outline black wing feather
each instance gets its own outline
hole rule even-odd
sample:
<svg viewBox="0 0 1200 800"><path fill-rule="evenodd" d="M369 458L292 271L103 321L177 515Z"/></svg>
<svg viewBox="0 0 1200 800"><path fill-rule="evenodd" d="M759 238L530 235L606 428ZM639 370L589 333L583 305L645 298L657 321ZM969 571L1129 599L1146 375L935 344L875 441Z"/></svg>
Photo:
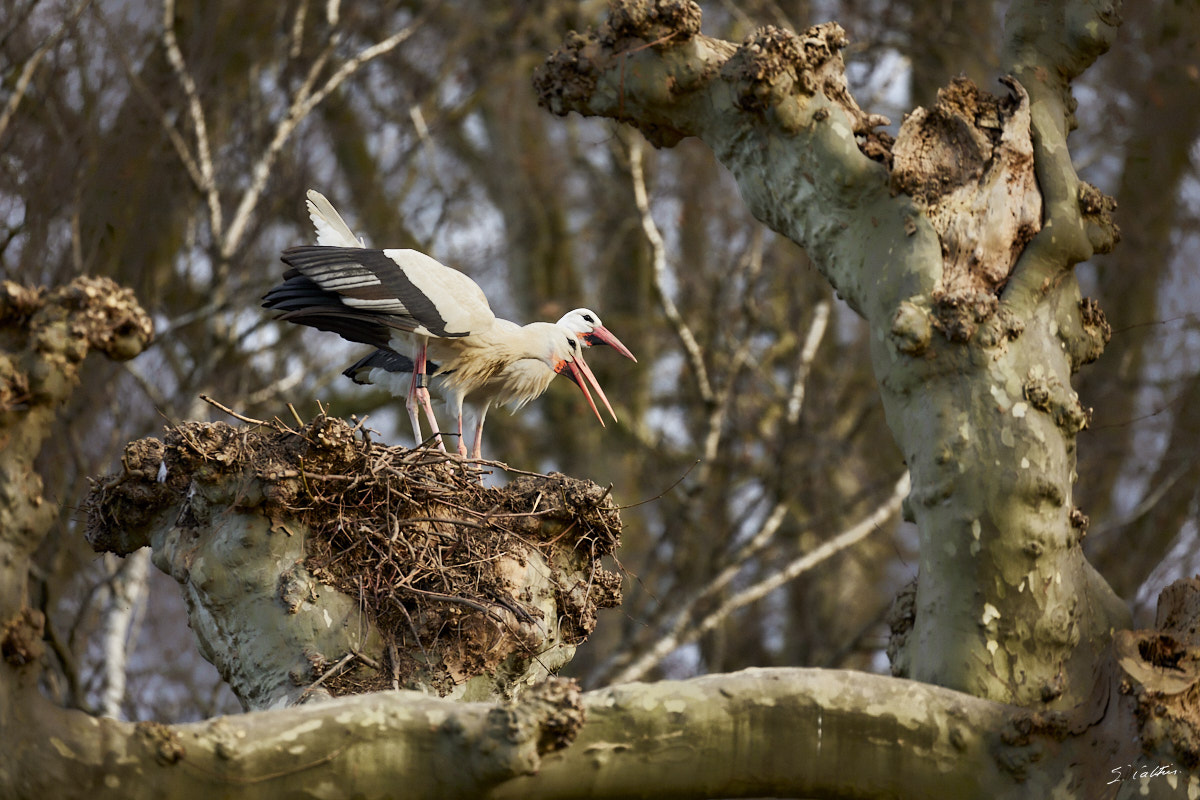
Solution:
<svg viewBox="0 0 1200 800"><path fill-rule="evenodd" d="M415 367L413 359L387 348L379 348L362 358L350 367L343 371L343 375L362 385L367 385L371 382L366 379L370 370L375 369L383 369L388 372L401 374L413 372ZM427 374L438 374L439 364L432 362L427 362Z"/></svg>
<svg viewBox="0 0 1200 800"><path fill-rule="evenodd" d="M389 345L394 327L382 315L366 313L343 304L338 296L321 288L318 284L299 274L294 274L283 283L275 287L264 296L263 307L281 312L280 319L335 333L348 340L381 348Z"/></svg>
<svg viewBox="0 0 1200 800"><path fill-rule="evenodd" d="M358 248L315 246L301 246L283 250L282 259L290 268L284 276L303 275L320 286L340 303L356 313L388 318L383 324L393 328L410 331L420 325L437 337L461 337L468 333L452 333L446 330L446 322L431 299L418 289L401 267L381 250ZM382 308L354 305L354 301L383 304Z"/></svg>

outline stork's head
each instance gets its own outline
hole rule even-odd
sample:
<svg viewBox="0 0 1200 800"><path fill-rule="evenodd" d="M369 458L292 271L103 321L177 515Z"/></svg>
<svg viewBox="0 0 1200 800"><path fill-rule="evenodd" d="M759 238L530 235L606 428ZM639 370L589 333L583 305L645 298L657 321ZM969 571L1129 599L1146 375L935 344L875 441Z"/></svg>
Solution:
<svg viewBox="0 0 1200 800"><path fill-rule="evenodd" d="M572 332L578 337L579 343L585 347L600 345L608 345L624 356L636 362L636 358L626 346L602 324L598 314L586 308L577 308L562 316L557 324Z"/></svg>
<svg viewBox="0 0 1200 800"><path fill-rule="evenodd" d="M589 384L597 393L615 421L616 416L602 388L583 358L582 354L584 347L578 335L557 324L541 323L534 323L526 327L527 330L535 328L544 334L544 341L547 348L546 361L554 372L567 377L580 387L597 418L604 424L589 390Z"/></svg>

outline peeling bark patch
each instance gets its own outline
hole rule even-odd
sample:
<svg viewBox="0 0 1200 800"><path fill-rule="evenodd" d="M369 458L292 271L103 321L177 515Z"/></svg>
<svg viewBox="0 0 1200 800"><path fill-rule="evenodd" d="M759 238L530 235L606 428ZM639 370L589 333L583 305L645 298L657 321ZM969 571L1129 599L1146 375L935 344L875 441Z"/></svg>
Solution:
<svg viewBox="0 0 1200 800"><path fill-rule="evenodd" d="M1117 207L1117 202L1113 197L1106 195L1090 183L1080 182L1078 193L1079 208L1085 220L1089 225L1089 239L1095 253L1109 253L1120 240L1120 230L1111 216Z"/></svg>
<svg viewBox="0 0 1200 800"><path fill-rule="evenodd" d="M1159 631L1118 631L1113 640L1114 656L1125 677L1120 684L1121 693L1132 697L1136 703L1135 712L1144 752L1170 757L1190 771L1200 768L1200 641L1194 609L1186 612L1180 604L1195 604L1195 596L1200 590L1200 579L1193 578L1176 582L1160 595ZM1171 624L1170 619L1182 611L1191 621L1183 627Z"/></svg>
<svg viewBox="0 0 1200 800"><path fill-rule="evenodd" d="M1082 540L1086 535L1090 522L1090 518L1077 507L1072 507L1069 516L1069 523L1072 528L1078 532L1078 540Z"/></svg>
<svg viewBox="0 0 1200 800"><path fill-rule="evenodd" d="M582 693L577 682L572 679L550 679L538 685L522 698L520 706L535 719L539 729L537 748L539 755L564 749L574 741L586 718Z"/></svg>
<svg viewBox="0 0 1200 800"><path fill-rule="evenodd" d="M1046 370L1036 366L1030 370L1023 387L1023 395L1032 407L1051 415L1058 426L1072 436L1087 428L1091 421L1092 409L1083 407L1076 392L1066 387L1056 378L1048 375Z"/></svg>
<svg viewBox="0 0 1200 800"><path fill-rule="evenodd" d="M907 355L916 356L925 352L932 338L932 323L928 309L923 306L920 301L905 300L900 303L893 317L890 332L892 340L898 350Z"/></svg>
<svg viewBox="0 0 1200 800"><path fill-rule="evenodd" d="M1005 80L1013 93L1001 98L981 91L967 78L958 78L940 92L933 109L918 108L904 120L892 150L891 191L909 195L924 209L941 241L943 257L942 291L951 294L970 292L999 293L1024 246L1041 228L1042 199L1035 179L1028 96L1014 79Z"/></svg>
<svg viewBox="0 0 1200 800"><path fill-rule="evenodd" d="M765 26L751 34L721 68L720 76L734 87L735 106L744 111L758 114L774 108L777 120L786 130L795 131L808 122L804 116L784 109L785 101L794 96L811 97L820 93L842 108L850 119L854 133L868 136L876 126L888 124L887 118L863 112L849 92L846 82L844 65L840 52L849 42L841 25L832 22L810 27L801 34L773 26ZM891 147L891 136L882 134L868 137L874 159L883 160L889 156L882 151ZM817 109L811 118L819 123L829 117L826 109Z"/></svg>
<svg viewBox="0 0 1200 800"><path fill-rule="evenodd" d="M624 39L639 39L653 43L661 42L669 39L678 42L683 42L700 32L702 15L700 7L690 0L662 0L653 4L633 2L615 2L610 5L607 20L598 33L598 38L603 44L612 47Z"/></svg>
<svg viewBox="0 0 1200 800"><path fill-rule="evenodd" d="M136 733L146 746L153 750L157 762L161 765L165 766L177 763L185 757L186 751L177 734L171 727L155 722L138 722L135 727Z"/></svg>
<svg viewBox="0 0 1200 800"><path fill-rule="evenodd" d="M933 323L951 342L967 342L974 336L980 325L995 314L999 305L997 297L989 292L970 290L955 292L936 291L933 295Z"/></svg>
<svg viewBox="0 0 1200 800"><path fill-rule="evenodd" d="M1080 309L1083 328L1083 337L1072 350L1072 370L1077 371L1082 366L1098 359L1111 339L1112 330L1102 309L1094 298L1085 298L1080 301Z"/></svg>
<svg viewBox="0 0 1200 800"><path fill-rule="evenodd" d="M44 652L43 638L45 621L44 615L39 611L25 606L18 616L5 623L0 631L0 654L8 664L18 667L37 662Z"/></svg>
<svg viewBox="0 0 1200 800"><path fill-rule="evenodd" d="M845 45L845 37L839 26L833 25L829 32L833 39L826 39L819 28L810 28L803 40L791 31L771 26L760 28L746 38L736 54L722 66L721 76L738 86L735 104L745 111L761 111L777 103L786 93L797 92L810 96L818 90L815 77L810 71L829 60L839 47Z"/></svg>

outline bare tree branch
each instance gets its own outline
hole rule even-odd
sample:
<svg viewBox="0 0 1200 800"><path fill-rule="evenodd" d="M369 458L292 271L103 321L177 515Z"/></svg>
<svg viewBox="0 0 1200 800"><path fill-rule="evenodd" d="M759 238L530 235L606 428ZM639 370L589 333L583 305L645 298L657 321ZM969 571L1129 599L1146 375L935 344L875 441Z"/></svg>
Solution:
<svg viewBox="0 0 1200 800"><path fill-rule="evenodd" d="M294 59L298 58L301 52L303 41L303 35L305 24L307 18L308 0L301 0L294 16L290 34L291 42L289 49L289 58Z"/></svg>
<svg viewBox="0 0 1200 800"><path fill-rule="evenodd" d="M813 550L795 559L781 570L733 596L716 611L709 615L698 627L697 636L709 630L735 610L756 601L840 552L854 545L878 529L885 521L899 512L901 504L911 487L908 471L896 483L889 498L853 527L823 543Z"/></svg>
<svg viewBox="0 0 1200 800"><path fill-rule="evenodd" d="M665 316L672 325L684 349L695 378L700 395L705 404L712 404L716 399L711 385L701 349L694 335L671 298L666 286L667 269L664 242L651 214L643 171L643 143L641 137L631 137L629 149L629 168L637 207L641 215L642 226L652 251L654 287Z"/></svg>
<svg viewBox="0 0 1200 800"><path fill-rule="evenodd" d="M800 355L793 381L793 386L787 404L786 419L789 425L794 425L798 422L804 403L807 381L816 352L824 336L831 310L831 303L828 298L818 303L813 310L813 316Z"/></svg>
<svg viewBox="0 0 1200 800"><path fill-rule="evenodd" d="M88 6L92 0L81 0L70 14L34 52L22 67L13 90L0 114L0 138L2 138L21 101L24 97L35 73L42 59L61 39Z"/></svg>
<svg viewBox="0 0 1200 800"><path fill-rule="evenodd" d="M172 118L159 102L135 68L127 53L120 47L114 45L118 38L100 7L95 7L94 12L95 17L108 36L111 45L109 50L119 61L132 87L142 99L154 112L193 184L201 194L205 194L204 179L199 166L182 135L176 127Z"/></svg>
<svg viewBox="0 0 1200 800"><path fill-rule="evenodd" d="M105 562L113 571L111 578L105 585L107 589L102 616L100 637L103 656L99 669L100 697L98 712L102 715L119 719L126 692L126 678L129 655L133 648L138 620L145 603L150 555L149 549L144 548L122 559L106 554Z"/></svg>
<svg viewBox="0 0 1200 800"><path fill-rule="evenodd" d="M229 258L239 245L278 155L296 128L324 99L369 62L389 52L407 39L424 22L421 18L381 42L364 49L343 64L315 92L311 89L315 85L317 75L338 39L336 35L331 38L330 47L315 62L304 83L294 96L287 113L277 126L274 137L253 168L251 184L244 193L230 225L223 238L220 250L222 258Z"/></svg>
<svg viewBox="0 0 1200 800"><path fill-rule="evenodd" d="M613 680L618 683L639 680L673 651L698 639L721 624L733 612L762 598L771 592L860 541L879 528L882 523L899 511L900 504L911 488L907 471L896 483L888 499L855 525L807 553L792 560L787 566L730 597L716 609L699 620L693 621L690 615L696 605L720 591L730 582L751 555L759 550L772 538L784 519L786 508L783 503L777 504L756 534L738 554L734 561L709 584L681 607L670 630L659 638L653 648L620 672Z"/></svg>
<svg viewBox="0 0 1200 800"><path fill-rule="evenodd" d="M194 80L187 67L175 33L175 0L163 0L163 42L168 59L186 96L188 113L193 125L196 142L195 160L200 178L199 187L207 202L212 230L215 237L223 228L222 213L204 112Z"/></svg>

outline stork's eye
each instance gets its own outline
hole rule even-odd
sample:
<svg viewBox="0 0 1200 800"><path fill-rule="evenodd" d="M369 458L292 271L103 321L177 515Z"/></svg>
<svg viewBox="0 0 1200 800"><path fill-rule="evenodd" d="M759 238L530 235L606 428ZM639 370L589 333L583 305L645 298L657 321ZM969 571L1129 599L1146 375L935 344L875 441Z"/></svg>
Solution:
<svg viewBox="0 0 1200 800"><path fill-rule="evenodd" d="M589 323L595 323L595 319L590 315L586 313L583 317L584 321L588 322Z"/></svg>
<svg viewBox="0 0 1200 800"><path fill-rule="evenodd" d="M577 344L574 339L568 338L567 341L570 348L573 351L577 349Z"/></svg>

